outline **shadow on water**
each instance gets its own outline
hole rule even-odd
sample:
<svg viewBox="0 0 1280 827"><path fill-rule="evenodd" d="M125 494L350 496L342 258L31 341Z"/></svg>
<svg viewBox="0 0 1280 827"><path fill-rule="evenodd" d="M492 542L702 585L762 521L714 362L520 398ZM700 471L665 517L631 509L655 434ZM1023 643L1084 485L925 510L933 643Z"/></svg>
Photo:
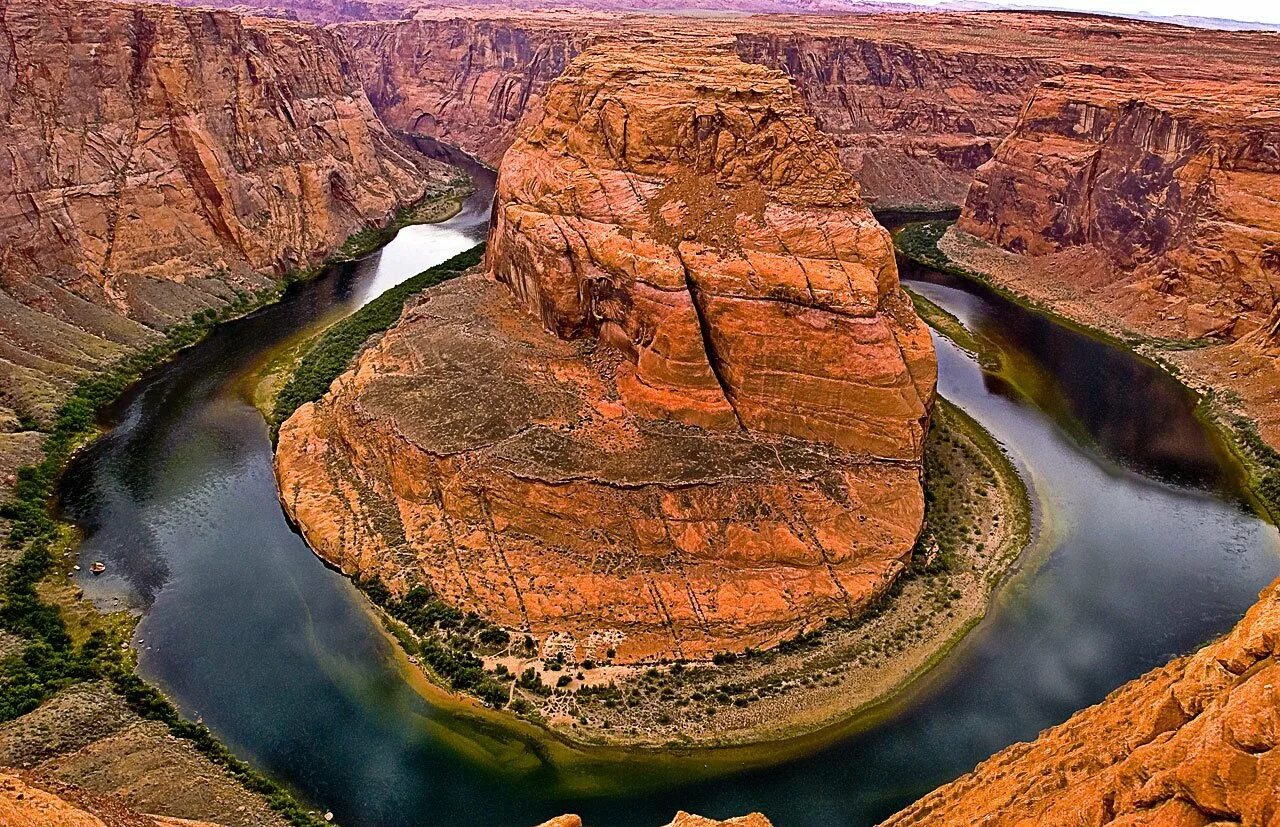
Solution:
<svg viewBox="0 0 1280 827"><path fill-rule="evenodd" d="M1239 505L1239 472L1193 415L1194 399L1150 365L938 273L903 269L913 286L992 342L1002 367L986 373L971 356L937 337L942 390L1001 439L1035 488L1040 539L985 621L936 670L865 726L848 725L792 743L731 752L637 756L573 750L532 730L471 712L414 685L350 582L323 566L285 522L276 498L267 428L244 396L244 377L267 350L333 315L348 312L387 286L431 266L484 235L493 176L477 169L482 185L457 217L438 225L408 229L377 255L330 272L250 317L227 325L147 378L107 414L112 430L75 460L61 489L64 512L85 529L81 561L104 560L109 573L82 582L89 594L106 606L132 604L145 613L137 632L141 672L166 690L189 716L201 716L231 748L334 812L347 827L453 824L519 826L567 811L581 812L595 825L653 827L681 808L722 816L762 809L782 827L870 824L1013 741L1028 738L1145 670L1229 628L1277 571L1276 532Z"/></svg>

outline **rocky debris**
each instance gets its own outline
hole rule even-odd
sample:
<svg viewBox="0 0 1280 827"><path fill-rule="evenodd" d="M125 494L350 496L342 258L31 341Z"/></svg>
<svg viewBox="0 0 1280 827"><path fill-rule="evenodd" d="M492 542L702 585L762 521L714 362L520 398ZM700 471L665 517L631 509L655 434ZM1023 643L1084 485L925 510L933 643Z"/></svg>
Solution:
<svg viewBox="0 0 1280 827"><path fill-rule="evenodd" d="M23 780L40 779L40 786L101 818L109 827L174 823L158 816L145 816L143 821L111 821L95 808L99 802L115 802L106 811L112 815L121 806L174 819L192 819L215 822L226 827L284 827L285 822L261 797L245 789L235 778L202 754L190 742L174 737L163 723L145 720L129 709L122 698L105 683L86 683L63 689L34 711L0 725L0 767L18 767ZM4 779L0 774L0 824L11 824L3 818ZM75 821L36 821L31 824L79 824ZM63 796L66 785L74 785L75 796Z"/></svg>
<svg viewBox="0 0 1280 827"><path fill-rule="evenodd" d="M929 335L900 290L887 234L873 221L783 75L739 61L729 49L660 42L589 49L548 92L544 117L532 122L503 162L488 265L509 287L472 275L429 291L316 405L304 405L281 429L276 464L282 500L318 554L350 574L380 579L397 592L422 583L449 603L540 637L558 634L579 643L615 631L617 661L692 658L774 644L835 617L853 616L889 587L908 559L923 515L919 459L937 374Z"/></svg>
<svg viewBox="0 0 1280 827"><path fill-rule="evenodd" d="M220 827L209 823L142 814L131 808L118 798L98 795L30 773L0 769L0 823L10 827L125 827Z"/></svg>
<svg viewBox="0 0 1280 827"><path fill-rule="evenodd" d="M1030 742L1012 746L979 765L973 772L935 791L886 821L882 827L1037 824L1042 825L1272 825L1280 814L1280 599L1279 580L1268 587L1239 624L1223 638L1186 657L1179 658L1119 688L1099 704L1082 711Z"/></svg>
<svg viewBox="0 0 1280 827"><path fill-rule="evenodd" d="M310 265L358 229L385 221L399 207L448 180L444 168L397 142L378 121L334 34L283 21L244 20L228 12L106 2L13 0L0 11L6 46L0 68L0 320L0 407L46 417L76 380L127 351L154 341L160 329L204 309L217 310L243 292L268 288L287 272Z"/></svg>
<svg viewBox="0 0 1280 827"><path fill-rule="evenodd" d="M957 228L1009 251L1045 261L1031 264L1063 293L1079 293L1082 301L1131 330L1153 337L1235 339L1264 327L1276 307L1280 272L1280 85L1200 82L1192 85L1074 75L1045 81L1032 98L1013 133L1001 145L994 159L978 172ZM1087 255L1092 267L1055 267L1055 257Z"/></svg>
<svg viewBox="0 0 1280 827"><path fill-rule="evenodd" d="M701 817L681 811L676 816L666 827L772 827L771 822L761 814L755 813L742 817L737 817L722 821ZM550 820L537 827L583 827L583 822L581 818L575 815L565 815Z"/></svg>

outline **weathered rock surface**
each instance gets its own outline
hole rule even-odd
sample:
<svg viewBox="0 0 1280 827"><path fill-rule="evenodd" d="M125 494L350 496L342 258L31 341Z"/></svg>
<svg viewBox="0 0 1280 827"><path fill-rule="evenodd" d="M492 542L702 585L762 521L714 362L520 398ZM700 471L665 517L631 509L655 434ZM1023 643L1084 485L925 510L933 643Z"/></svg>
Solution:
<svg viewBox="0 0 1280 827"><path fill-rule="evenodd" d="M785 77L700 44L684 48L663 42L660 46L600 46L583 55L550 90L541 116L503 157L487 263L490 271L560 337L597 336L626 355L617 380L624 404L639 415L716 429L738 427L820 441L880 458L918 461L936 374L931 341L899 287L889 237L858 199L856 184L842 169L829 141L817 131Z"/></svg>
<svg viewBox="0 0 1280 827"><path fill-rule="evenodd" d="M987 825L1143 825L1166 827L1219 824L1271 825L1280 817L1280 628L1280 580L1269 587L1230 634L1190 656L1177 659L1116 690L1101 703L1080 712L1030 743L1012 746L979 765L972 773L931 793L884 823L884 827Z"/></svg>
<svg viewBox="0 0 1280 827"><path fill-rule="evenodd" d="M397 590L423 581L447 600L510 627L567 641L579 657L697 657L773 644L833 617L854 614L888 587L907 561L923 515L919 459L936 373L930 339L899 287L889 244L781 75L740 62L728 49L688 51L665 43L589 50L550 90L544 112L503 160L489 266L510 288L474 275L432 290L315 405L305 405L281 428L276 467L284 503L318 554L350 573L378 577Z"/></svg>
<svg viewBox="0 0 1280 827"><path fill-rule="evenodd" d="M1266 327L1280 291L1280 86L1239 82L1166 85L1152 80L1117 80L1075 75L1045 81L1036 91L1014 130L973 182L957 229L1034 260L1027 263L1069 301L1151 337L1235 339Z"/></svg>
<svg viewBox="0 0 1280 827"><path fill-rule="evenodd" d="M29 773L16 773L0 768L0 823L8 827L220 827L211 823L142 814L129 807L117 798L97 795Z"/></svg>
<svg viewBox="0 0 1280 827"><path fill-rule="evenodd" d="M535 111L548 85L575 54L595 41L656 33L700 33L732 38L741 57L788 73L810 112L837 145L843 162L861 184L864 197L879 206L961 203L972 175L1016 124L1020 108L1043 78L1070 72L1198 80L1263 78L1280 70L1278 39L1273 33L1219 32L1081 15L991 13L978 15L922 13L696 18L613 14L605 12L543 13L497 8L458 10L445 7L418 11L414 20L340 26L335 30L353 47L370 96L390 128L444 137L496 165L526 112Z"/></svg>
<svg viewBox="0 0 1280 827"><path fill-rule="evenodd" d="M378 121L333 34L297 24L239 18L226 12L104 2L12 0L0 10L5 45L0 57L0 234L0 405L31 414L47 414L74 381L128 349L153 341L157 330L198 310L221 307L238 291L266 287L289 270L312 263L361 227L380 221L446 178L443 168L399 144Z"/></svg>

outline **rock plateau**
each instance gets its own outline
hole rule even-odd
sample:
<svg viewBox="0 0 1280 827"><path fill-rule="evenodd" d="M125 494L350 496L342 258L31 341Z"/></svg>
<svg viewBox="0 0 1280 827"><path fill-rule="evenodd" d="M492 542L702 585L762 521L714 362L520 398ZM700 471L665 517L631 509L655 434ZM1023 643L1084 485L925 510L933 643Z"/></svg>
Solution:
<svg viewBox="0 0 1280 827"><path fill-rule="evenodd" d="M833 147L814 127L785 75L740 61L729 47L662 40L588 48L548 90L541 117L530 121L503 161L487 263L490 279L474 275L428 291L319 403L304 406L281 428L276 467L284 503L318 554L352 574L379 578L398 591L420 582L453 604L566 647L581 659L613 651L620 662L764 647L860 610L885 591L907 562L923 515L919 462L937 374L929 334L899 287L888 236L863 206Z"/></svg>

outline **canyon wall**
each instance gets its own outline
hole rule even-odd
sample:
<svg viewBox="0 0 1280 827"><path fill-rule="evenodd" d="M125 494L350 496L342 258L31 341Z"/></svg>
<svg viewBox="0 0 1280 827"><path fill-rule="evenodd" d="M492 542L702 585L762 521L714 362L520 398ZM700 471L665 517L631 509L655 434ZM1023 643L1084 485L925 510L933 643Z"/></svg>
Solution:
<svg viewBox="0 0 1280 827"><path fill-rule="evenodd" d="M1013 131L991 162L978 171L957 229L1027 258L1067 301L1073 299L1135 331L1154 337L1234 339L1265 327L1280 294L1280 87L1242 82L1167 85L1149 80L1118 80L1074 75L1045 81L1032 96ZM1076 265L1055 266L1066 257Z"/></svg>
<svg viewBox="0 0 1280 827"><path fill-rule="evenodd" d="M1013 126L1024 99L1041 79L1062 72L1062 62L1032 57L930 48L928 43L899 42L883 36L824 36L806 33L765 30L737 35L737 50L744 59L781 69L792 77L819 125L838 145L843 162L861 186L865 196L882 206L962 203L974 171L992 156L995 147Z"/></svg>
<svg viewBox="0 0 1280 827"><path fill-rule="evenodd" d="M970 825L1159 825L1163 827L1218 824L1270 825L1280 816L1280 630L1280 580L1270 586L1231 633L1190 656L1178 658L1120 688L1097 705L1081 711L1032 742L1014 745L983 762L971 773L936 790L885 822L882 827L966 827Z"/></svg>
<svg viewBox="0 0 1280 827"><path fill-rule="evenodd" d="M383 121L393 130L436 138L462 148L495 167L515 136L520 119L539 106L548 84L562 73L574 55L599 36L595 26L577 16L550 15L540 19L543 25L530 25L529 21L448 16L383 24L353 24L337 28L368 95Z"/></svg>
<svg viewBox="0 0 1280 827"><path fill-rule="evenodd" d="M0 13L5 39L0 58L0 308L0 404L28 415L47 416L75 380L126 351L154 340L163 327L206 308L217 309L241 292L266 288L290 271L313 263L357 229L387 220L395 209L448 180L444 168L399 144L380 124L332 33L279 21L247 21L226 12L68 0L13 0Z"/></svg>
<svg viewBox="0 0 1280 827"><path fill-rule="evenodd" d="M1037 14L873 14L830 16L680 17L612 13L607 11L541 12L494 8L460 10L443 7L416 10L414 20L344 25L336 29L357 55L368 93L391 129L429 134L459 144L495 166L514 137L521 117L535 110L547 87L574 55L592 42L653 34L700 34L732 38L741 57L788 73L821 129L832 137L868 201L879 206L960 204L973 174L1015 125L1022 105L1044 78L1072 72L1117 77L1199 80L1261 78L1280 69L1275 33L1227 33L1081 15Z"/></svg>
<svg viewBox="0 0 1280 827"><path fill-rule="evenodd" d="M315 404L305 405L281 427L276 464L283 503L318 554L350 574L380 579L396 593L423 584L448 602L556 644L580 659L696 658L774 644L834 617L853 616L888 588L908 560L924 514L919 462L937 375L931 340L900 287L887 233L874 221L784 75L739 61L728 45L662 39L588 48L548 90L542 117L530 120L502 162L487 266L501 283L474 275L432 289Z"/></svg>

